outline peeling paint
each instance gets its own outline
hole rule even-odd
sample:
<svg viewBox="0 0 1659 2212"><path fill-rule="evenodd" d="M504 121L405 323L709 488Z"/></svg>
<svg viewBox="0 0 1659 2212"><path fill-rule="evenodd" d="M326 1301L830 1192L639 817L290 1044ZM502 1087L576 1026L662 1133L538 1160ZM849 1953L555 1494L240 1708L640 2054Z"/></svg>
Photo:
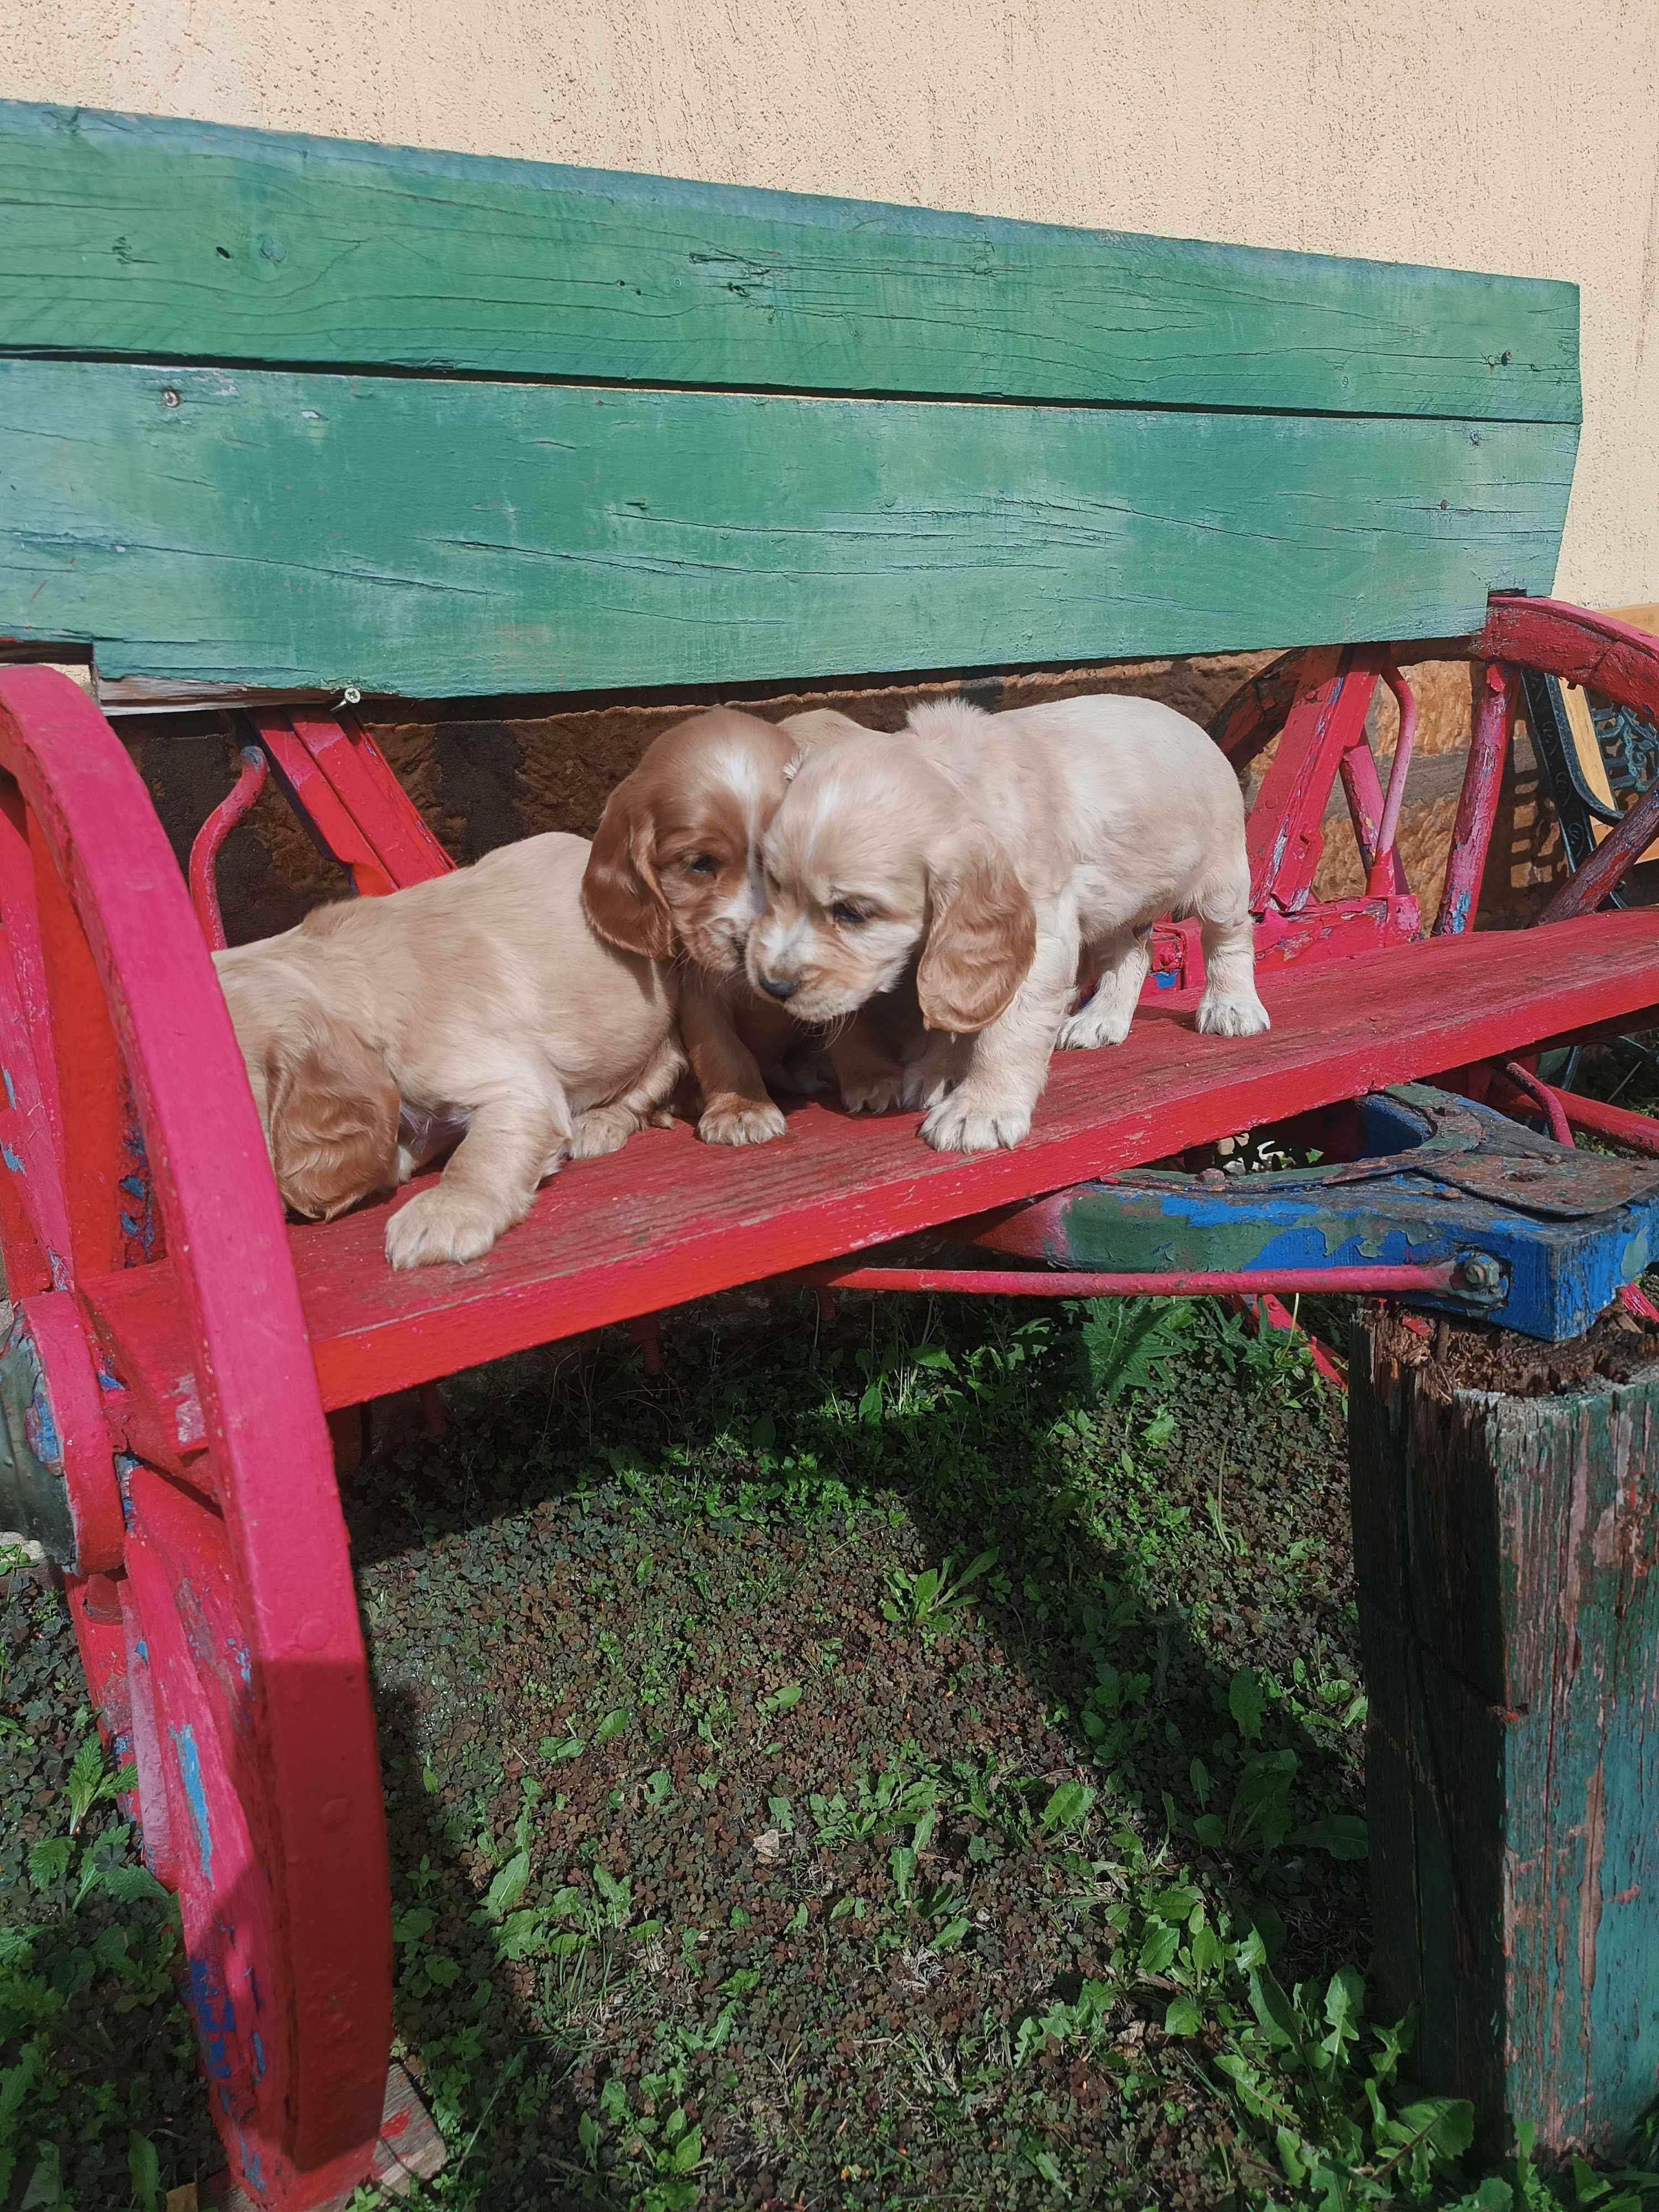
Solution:
<svg viewBox="0 0 1659 2212"><path fill-rule="evenodd" d="M1583 1862L1580 1888L1577 1932L1577 1960L1580 1990L1580 2045L1588 2057L1591 2049L1591 2013L1595 1985L1597 1939L1603 1905L1601 1876L1605 1852L1604 1760L1598 1759L1587 1782L1583 1840Z"/></svg>
<svg viewBox="0 0 1659 2212"><path fill-rule="evenodd" d="M181 1783L189 1807L197 1842L199 1868L204 1881L212 1881L212 1844L210 1820L198 1748L192 1728L187 1723L171 1730Z"/></svg>
<svg viewBox="0 0 1659 2212"><path fill-rule="evenodd" d="M27 1446L41 1466L55 1474L62 1475L63 1448L52 1406L46 1391L44 1377L37 1374L34 1388L24 1410L24 1432Z"/></svg>
<svg viewBox="0 0 1659 2212"><path fill-rule="evenodd" d="M234 2033L234 2009L228 1994L220 1985L208 1960L193 1958L189 1964L187 1990L195 2020L204 2070L212 2081L222 2084L233 2077L229 2042Z"/></svg>
<svg viewBox="0 0 1659 2212"><path fill-rule="evenodd" d="M1659 1173L1559 1147L1470 1103L1415 1085L1362 1101L1361 1157L1352 1161L1234 1177L1141 1169L1036 1202L1024 1249L1062 1268L1152 1273L1464 1264L1479 1256L1496 1264L1488 1275L1416 1302L1491 1316L1510 1329L1559 1342L1588 1328L1659 1243Z"/></svg>
<svg viewBox="0 0 1659 2212"><path fill-rule="evenodd" d="M9 1145L0 1144L0 1158L12 1172L21 1177L26 1174L23 1160Z"/></svg>

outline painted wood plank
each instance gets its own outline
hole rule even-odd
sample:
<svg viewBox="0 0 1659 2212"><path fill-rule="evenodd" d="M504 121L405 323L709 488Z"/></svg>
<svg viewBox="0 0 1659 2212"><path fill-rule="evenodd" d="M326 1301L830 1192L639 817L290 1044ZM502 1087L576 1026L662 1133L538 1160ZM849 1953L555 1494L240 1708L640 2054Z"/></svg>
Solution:
<svg viewBox="0 0 1659 2212"><path fill-rule="evenodd" d="M827 399L13 360L0 363L0 635L94 643L99 672L421 696L786 678L1450 634L1479 627L1491 588L1547 589L1565 515L1576 434L1571 427Z"/></svg>
<svg viewBox="0 0 1659 2212"><path fill-rule="evenodd" d="M1563 283L1267 251L233 129L207 124L0 103L0 349L251 362L437 367L507 374L842 392L906 392L1576 422L1579 418L1577 287Z"/></svg>
<svg viewBox="0 0 1659 2212"><path fill-rule="evenodd" d="M1379 1969L1389 2013L1413 2004L1419 2024L1413 2070L1430 2088L1473 2099L1486 2148L1499 2152L1514 2122L1532 2121L1546 2154L1628 2155L1659 2082L1659 2020L1650 1997L1659 1975L1659 1599L1651 1486L1659 1467L1659 1376L1537 1400L1433 1388L1425 1369L1398 1360L1398 1323L1386 1319L1360 1329L1349 1376L1357 1566L1370 1720L1367 1765Z"/></svg>
<svg viewBox="0 0 1659 2212"><path fill-rule="evenodd" d="M292 1226L290 1242L325 1404L353 1404L524 1348L743 1283L865 1249L880 1241L1155 1159L1232 1131L1539 1042L1577 1025L1659 1006L1659 953L1650 915L1634 911L1601 915L1548 931L1440 939L1310 968L1262 969L1257 979L1274 1023L1268 1034L1243 1041L1200 1037L1191 1027L1194 998L1170 993L1140 1012L1123 1047L1056 1055L1029 1141L1012 1151L975 1158L933 1152L917 1138L917 1114L854 1119L819 1104L792 1107L784 1139L742 1152L700 1145L688 1126L641 1133L615 1156L566 1168L539 1193L530 1217L478 1262L393 1274L381 1255L388 1203L365 1207L328 1224ZM165 1297L162 1270L108 1277L88 1294L121 1343L131 1339L123 1307Z"/></svg>

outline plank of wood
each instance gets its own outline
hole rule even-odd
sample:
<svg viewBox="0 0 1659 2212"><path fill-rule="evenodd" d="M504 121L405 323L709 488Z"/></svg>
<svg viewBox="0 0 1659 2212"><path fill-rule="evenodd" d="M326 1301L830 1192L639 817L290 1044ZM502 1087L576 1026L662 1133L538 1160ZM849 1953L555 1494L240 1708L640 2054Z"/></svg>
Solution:
<svg viewBox="0 0 1659 2212"><path fill-rule="evenodd" d="M264 362L434 367L507 374L804 390L906 392L1577 422L1577 288L1572 284L1280 252L234 129L197 122L0 103L0 350Z"/></svg>
<svg viewBox="0 0 1659 2212"><path fill-rule="evenodd" d="M1238 1041L1198 1036L1188 995L1143 1009L1122 1048L1058 1055L1030 1139L1015 1151L972 1158L933 1152L917 1138L917 1115L853 1120L817 1103L792 1109L784 1139L741 1152L698 1144L689 1127L644 1133L612 1157L567 1168L541 1191L530 1218L477 1262L393 1274L381 1255L389 1200L325 1224L295 1225L289 1236L325 1403L347 1404L433 1379L469 1364L742 1283L866 1249L885 1239L1170 1154L1228 1133L1540 1041L1578 1024L1659 1006L1659 955L1650 915L1632 910L1536 932L1437 939L1305 969L1264 970L1258 980L1275 1024L1266 1036Z"/></svg>
<svg viewBox="0 0 1659 2212"><path fill-rule="evenodd" d="M1078 660L1467 630L1482 621L1489 589L1547 587L1564 520L1576 434L1569 426L948 404L15 361L0 365L0 634L91 643L100 672L422 696L813 678L856 671Z"/></svg>
<svg viewBox="0 0 1659 2212"><path fill-rule="evenodd" d="M1650 1997L1659 1972L1659 1593L1650 1486L1659 1462L1659 1376L1546 1399L1432 1391L1373 1326L1360 1330L1350 1370L1350 1428L1358 1578L1370 1717L1366 1765L1378 1960L1388 2017L1413 2004L1419 2026L1412 2071L1428 2088L1474 2100L1485 2148L1498 2154L1515 2122L1532 2121L1546 2155L1626 2156L1659 2080L1659 2022Z"/></svg>

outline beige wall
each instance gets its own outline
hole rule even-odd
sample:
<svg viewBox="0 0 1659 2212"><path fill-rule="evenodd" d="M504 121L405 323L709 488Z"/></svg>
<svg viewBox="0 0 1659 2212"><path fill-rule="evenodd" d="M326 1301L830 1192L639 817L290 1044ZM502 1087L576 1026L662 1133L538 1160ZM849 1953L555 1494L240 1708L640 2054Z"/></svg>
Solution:
<svg viewBox="0 0 1659 2212"><path fill-rule="evenodd" d="M11 95L951 207L1009 216L1576 279L1583 288L1585 426L1558 589L1595 604L1659 598L1659 0L0 0L0 91Z"/></svg>

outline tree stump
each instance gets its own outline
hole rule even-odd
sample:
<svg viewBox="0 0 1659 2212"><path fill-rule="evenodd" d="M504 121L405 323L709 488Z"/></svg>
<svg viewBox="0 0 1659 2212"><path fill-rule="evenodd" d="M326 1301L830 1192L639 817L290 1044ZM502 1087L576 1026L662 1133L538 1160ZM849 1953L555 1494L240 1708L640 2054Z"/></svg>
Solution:
<svg viewBox="0 0 1659 2212"><path fill-rule="evenodd" d="M1659 1589L1651 1572L1659 1536L1659 1345L1615 1309L1573 1346L1543 1346L1477 1326L1441 1324L1431 1333L1394 1310L1370 1311L1356 1331L1349 1394L1352 1487L1362 1643L1369 1697L1368 1794L1377 1974L1384 2004L1418 2012L1413 2069L1428 2089L1472 2099L1485 2148L1504 2148L1517 2124L1533 2122L1540 2152L1621 2157L1659 2091Z"/></svg>

